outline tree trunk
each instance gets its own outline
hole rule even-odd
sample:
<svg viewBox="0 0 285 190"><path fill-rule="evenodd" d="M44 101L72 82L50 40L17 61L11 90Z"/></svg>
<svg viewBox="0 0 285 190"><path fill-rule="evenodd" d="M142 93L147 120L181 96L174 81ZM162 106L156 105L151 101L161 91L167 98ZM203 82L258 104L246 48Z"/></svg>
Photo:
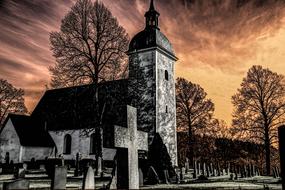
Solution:
<svg viewBox="0 0 285 190"><path fill-rule="evenodd" d="M271 172L271 168L270 153L270 145L269 134L269 130L268 126L265 126L265 147L266 163L266 175L268 175L269 176Z"/></svg>
<svg viewBox="0 0 285 190"><path fill-rule="evenodd" d="M188 145L188 151L189 165L193 167L191 168L194 168L194 158L193 143L193 137L192 128L191 124L189 124L188 129L189 140Z"/></svg>

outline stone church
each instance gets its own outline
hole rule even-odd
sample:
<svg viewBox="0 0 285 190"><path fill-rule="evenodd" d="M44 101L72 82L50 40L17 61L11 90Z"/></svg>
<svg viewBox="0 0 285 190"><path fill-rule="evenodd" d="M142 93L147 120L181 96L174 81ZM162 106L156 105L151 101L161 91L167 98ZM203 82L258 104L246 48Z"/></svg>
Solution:
<svg viewBox="0 0 285 190"><path fill-rule="evenodd" d="M177 165L176 120L175 82L174 73L174 67L177 60L171 44L165 35L160 31L159 24L159 14L154 7L153 0L151 1L149 10L145 14L145 29L134 36L129 45L129 49L127 53L129 57L129 79L118 80L101 83L97 87L99 91L99 109L105 104L105 111L103 117L103 160L112 160L116 152L114 145L114 126L127 127L126 105L131 105L137 108L137 129L148 133L148 144L151 145L155 134L159 134L170 156L173 165ZM89 131L98 123L95 119L94 92L94 84L78 86L59 89L47 90L42 97L33 111L29 116L10 114L6 120L4 126L0 132L0 159L3 163L7 153L14 163L29 161L33 158L37 160L42 160L48 157L61 156L68 160L75 159L77 153L81 153L82 157L94 159L96 150L94 143L97 135Z"/></svg>

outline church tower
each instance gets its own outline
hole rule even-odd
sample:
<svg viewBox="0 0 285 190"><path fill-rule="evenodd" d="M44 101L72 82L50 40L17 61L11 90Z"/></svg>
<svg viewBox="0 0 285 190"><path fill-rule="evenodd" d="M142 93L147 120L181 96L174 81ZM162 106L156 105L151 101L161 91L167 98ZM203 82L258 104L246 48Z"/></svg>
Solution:
<svg viewBox="0 0 285 190"><path fill-rule="evenodd" d="M149 9L145 14L145 29L134 36L129 45L128 56L129 54L129 84L128 88L131 99L131 104L137 108L138 118L138 129L149 133L149 144L151 144L155 133L159 133L159 134L167 148L169 154L171 158L173 165L177 165L177 152L176 129L176 107L175 88L174 69L175 63L178 59L175 55L171 44L164 34L160 31L159 24L159 14L155 9L153 0L151 0Z"/></svg>

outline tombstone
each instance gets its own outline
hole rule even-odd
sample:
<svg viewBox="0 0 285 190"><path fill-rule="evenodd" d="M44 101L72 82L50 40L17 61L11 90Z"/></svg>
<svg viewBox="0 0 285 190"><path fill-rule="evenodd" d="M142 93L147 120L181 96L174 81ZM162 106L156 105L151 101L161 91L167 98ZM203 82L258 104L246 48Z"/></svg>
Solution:
<svg viewBox="0 0 285 190"><path fill-rule="evenodd" d="M203 163L203 168L202 173L205 177L206 173L206 165L207 164Z"/></svg>
<svg viewBox="0 0 285 190"><path fill-rule="evenodd" d="M186 170L183 166L180 171L180 180L184 180L186 171L184 170Z"/></svg>
<svg viewBox="0 0 285 190"><path fill-rule="evenodd" d="M206 168L206 173L207 177L210 177L210 167L208 165Z"/></svg>
<svg viewBox="0 0 285 190"><path fill-rule="evenodd" d="M210 174L213 175L213 165L214 164L210 163Z"/></svg>
<svg viewBox="0 0 285 190"><path fill-rule="evenodd" d="M272 169L273 173L273 177L276 178L277 178L277 174L275 168Z"/></svg>
<svg viewBox="0 0 285 190"><path fill-rule="evenodd" d="M40 170L45 170L45 165L44 164L40 164Z"/></svg>
<svg viewBox="0 0 285 190"><path fill-rule="evenodd" d="M245 178L248 177L247 168L245 164L244 166L244 176Z"/></svg>
<svg viewBox="0 0 285 190"><path fill-rule="evenodd" d="M253 177L256 176L255 164L254 166L252 163L252 175Z"/></svg>
<svg viewBox="0 0 285 190"><path fill-rule="evenodd" d="M217 175L220 176L221 176L220 164L218 162L217 167Z"/></svg>
<svg viewBox="0 0 285 190"><path fill-rule="evenodd" d="M163 170L164 178L164 182L165 184L169 184L169 175L168 170ZM184 171L185 173L185 170Z"/></svg>
<svg viewBox="0 0 285 190"><path fill-rule="evenodd" d="M67 175L67 171L66 167L62 166L56 166L54 171L54 175L52 179L51 185L51 189L53 190L57 190L66 189Z"/></svg>
<svg viewBox="0 0 285 190"><path fill-rule="evenodd" d="M10 156L9 152L6 152L5 157L5 164L8 165L9 165L10 161Z"/></svg>
<svg viewBox="0 0 285 190"><path fill-rule="evenodd" d="M277 177L280 177L280 172L278 167L276 167Z"/></svg>
<svg viewBox="0 0 285 190"><path fill-rule="evenodd" d="M115 159L114 169L113 167L112 174L112 178L109 184L107 185L110 187L106 189L117 189L117 163Z"/></svg>
<svg viewBox="0 0 285 190"><path fill-rule="evenodd" d="M230 162L227 167L227 175L231 174L230 173L230 166L231 168Z"/></svg>
<svg viewBox="0 0 285 190"><path fill-rule="evenodd" d="M139 185L140 187L144 185L144 180L143 173L141 168L139 168Z"/></svg>
<svg viewBox="0 0 285 190"><path fill-rule="evenodd" d="M150 165L147 175L147 184L152 185L159 184L160 182L159 177L157 173L153 167L151 166Z"/></svg>
<svg viewBox="0 0 285 190"><path fill-rule="evenodd" d="M187 157L185 163L185 168L186 170L185 169L186 174L190 171L189 160Z"/></svg>
<svg viewBox="0 0 285 190"><path fill-rule="evenodd" d="M26 170L22 168L19 168L17 175L16 179L17 178L22 178L20 179L25 178L25 176Z"/></svg>
<svg viewBox="0 0 285 190"><path fill-rule="evenodd" d="M198 163L197 174L198 177L200 174L200 163Z"/></svg>
<svg viewBox="0 0 285 190"><path fill-rule="evenodd" d="M29 189L29 181L24 179L20 179L10 182L4 182L3 185L3 190L12 190L25 189Z"/></svg>
<svg viewBox="0 0 285 190"><path fill-rule="evenodd" d="M179 184L180 182L180 174L179 169L176 165L174 169L175 169L175 174L176 184Z"/></svg>
<svg viewBox="0 0 285 190"><path fill-rule="evenodd" d="M222 175L226 175L226 170L224 169L222 169Z"/></svg>
<svg viewBox="0 0 285 190"><path fill-rule="evenodd" d="M282 185L282 189L285 189L285 137L284 139L285 133L285 126L283 125L278 128L278 132L279 146L280 163L281 175Z"/></svg>
<svg viewBox="0 0 285 190"><path fill-rule="evenodd" d="M28 167L26 163L23 163L23 169L26 170L27 170L27 166Z"/></svg>
<svg viewBox="0 0 285 190"><path fill-rule="evenodd" d="M218 174L217 175L217 171L218 170L214 169L213 176L217 176Z"/></svg>
<svg viewBox="0 0 285 190"><path fill-rule="evenodd" d="M198 162L194 161L194 165L193 178L195 179L197 176L197 163Z"/></svg>
<svg viewBox="0 0 285 190"><path fill-rule="evenodd" d="M237 180L238 179L238 175L237 170L234 170L234 180Z"/></svg>
<svg viewBox="0 0 285 190"><path fill-rule="evenodd" d="M82 189L84 190L88 190L95 189L95 178L94 171L92 167L93 166L89 166L87 172L85 174L83 181L83 185Z"/></svg>
<svg viewBox="0 0 285 190"><path fill-rule="evenodd" d="M117 157L118 159L118 185L123 184L121 185L125 186L124 181L128 180L128 187L117 187L120 188L139 189L139 182L138 159L138 150L143 150L148 151L148 134L145 132L137 131L137 112L136 108L127 105L127 122L128 128L116 126L115 127L114 135L115 147L123 149L127 149L127 164L123 157L124 151L122 151L122 155ZM128 165L128 171L122 172L126 170L125 166Z"/></svg>

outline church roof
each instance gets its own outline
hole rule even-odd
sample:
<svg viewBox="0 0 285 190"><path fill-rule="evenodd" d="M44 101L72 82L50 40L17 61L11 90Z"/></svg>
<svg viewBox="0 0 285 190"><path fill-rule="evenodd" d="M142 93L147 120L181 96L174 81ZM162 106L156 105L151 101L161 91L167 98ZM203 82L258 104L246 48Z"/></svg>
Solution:
<svg viewBox="0 0 285 190"><path fill-rule="evenodd" d="M171 44L167 38L159 29L155 28L147 28L145 29L134 36L129 45L129 48L128 52L132 52L132 51L150 48L154 47L158 47L163 49L172 54L174 54L174 52Z"/></svg>
<svg viewBox="0 0 285 190"><path fill-rule="evenodd" d="M9 113L8 118L10 118L13 125L19 138L21 146L40 147L54 147L55 145L51 137L48 132L35 123L33 121L30 116L22 115L10 114Z"/></svg>
<svg viewBox="0 0 285 190"><path fill-rule="evenodd" d="M95 118L96 110L94 98L95 96L94 83L89 85L86 85L66 88L49 90L45 93L36 107L32 114L33 119L42 124L47 126L48 130L69 130L90 128L96 126L97 122ZM128 94L127 90L128 80L118 80L100 83L98 87L99 91L99 110L102 110L104 103L105 105L105 112L103 120L105 122L113 122L112 116L113 117L120 112L120 106L126 105L128 101ZM123 113L116 117L117 124L123 125L118 117L123 117Z"/></svg>

